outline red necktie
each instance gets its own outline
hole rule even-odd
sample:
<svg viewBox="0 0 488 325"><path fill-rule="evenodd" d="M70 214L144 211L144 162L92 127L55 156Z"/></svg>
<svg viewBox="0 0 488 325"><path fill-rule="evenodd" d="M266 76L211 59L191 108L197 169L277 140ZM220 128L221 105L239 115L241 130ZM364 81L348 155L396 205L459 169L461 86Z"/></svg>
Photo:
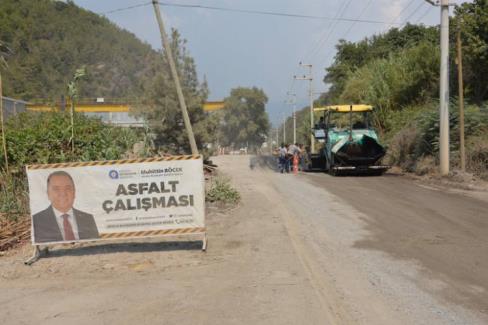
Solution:
<svg viewBox="0 0 488 325"><path fill-rule="evenodd" d="M69 220L68 221L69 215L67 214L63 214L65 215L62 215L63 220L63 224L65 241L74 241L75 239L75 238L71 224Z"/></svg>

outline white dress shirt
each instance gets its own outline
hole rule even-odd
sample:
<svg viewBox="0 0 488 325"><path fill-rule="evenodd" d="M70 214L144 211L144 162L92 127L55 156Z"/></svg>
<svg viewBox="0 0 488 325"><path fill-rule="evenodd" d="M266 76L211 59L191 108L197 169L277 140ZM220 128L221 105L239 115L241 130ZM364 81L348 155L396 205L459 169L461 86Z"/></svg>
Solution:
<svg viewBox="0 0 488 325"><path fill-rule="evenodd" d="M66 214L68 215L68 219L71 225L75 239L79 240L78 226L72 209L65 213L63 213L59 211L53 207L53 209L56 219L58 225L62 235L63 239L64 240L65 240L64 223L63 225L64 220L62 216Z"/></svg>

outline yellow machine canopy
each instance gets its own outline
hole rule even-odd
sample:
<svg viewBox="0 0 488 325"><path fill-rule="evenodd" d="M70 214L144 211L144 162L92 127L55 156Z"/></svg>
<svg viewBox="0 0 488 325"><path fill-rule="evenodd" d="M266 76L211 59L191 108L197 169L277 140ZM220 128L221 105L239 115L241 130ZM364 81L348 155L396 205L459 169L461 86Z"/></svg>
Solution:
<svg viewBox="0 0 488 325"><path fill-rule="evenodd" d="M351 112L349 111L356 112L369 112L373 111L373 106L369 105L365 105L361 104L362 105L333 105L322 107L313 108L315 112L332 111L344 113Z"/></svg>

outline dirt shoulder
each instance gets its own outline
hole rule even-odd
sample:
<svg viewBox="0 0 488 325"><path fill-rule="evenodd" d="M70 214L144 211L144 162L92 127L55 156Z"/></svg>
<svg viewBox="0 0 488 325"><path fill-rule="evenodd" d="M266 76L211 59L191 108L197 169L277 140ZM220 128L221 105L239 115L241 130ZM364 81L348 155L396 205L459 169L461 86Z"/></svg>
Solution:
<svg viewBox="0 0 488 325"><path fill-rule="evenodd" d="M207 215L208 238L208 252L200 252L200 242L148 240L135 242L90 244L55 248L48 257L41 259L30 267L23 265L23 261L31 254L30 245L25 245L0 258L0 302L2 306L0 324L105 324L109 323L132 324L275 324L320 324L328 312L323 310L296 256L280 218L263 195L263 188L241 175L234 182L242 195L242 202L236 209L227 212L211 209Z"/></svg>
<svg viewBox="0 0 488 325"><path fill-rule="evenodd" d="M449 176L441 176L435 173L432 174L418 175L414 173L409 173L403 172L399 167L394 167L386 173L389 175L402 176L411 180L422 186L436 190L441 190L446 192L460 194L460 195L467 196L488 202L488 182L480 179L471 174L462 172L457 170L451 172Z"/></svg>

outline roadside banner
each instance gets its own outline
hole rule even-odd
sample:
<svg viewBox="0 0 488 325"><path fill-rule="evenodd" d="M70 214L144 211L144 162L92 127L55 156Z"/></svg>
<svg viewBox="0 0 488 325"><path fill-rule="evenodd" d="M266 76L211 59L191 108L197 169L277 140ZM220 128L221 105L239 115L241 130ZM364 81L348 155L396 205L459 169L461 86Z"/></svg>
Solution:
<svg viewBox="0 0 488 325"><path fill-rule="evenodd" d="M203 162L200 155L193 156L178 156L112 161L68 163L44 165L32 165L27 167L32 225L32 241L33 245L126 238L153 237L157 236L205 233L205 194L203 170Z"/></svg>

